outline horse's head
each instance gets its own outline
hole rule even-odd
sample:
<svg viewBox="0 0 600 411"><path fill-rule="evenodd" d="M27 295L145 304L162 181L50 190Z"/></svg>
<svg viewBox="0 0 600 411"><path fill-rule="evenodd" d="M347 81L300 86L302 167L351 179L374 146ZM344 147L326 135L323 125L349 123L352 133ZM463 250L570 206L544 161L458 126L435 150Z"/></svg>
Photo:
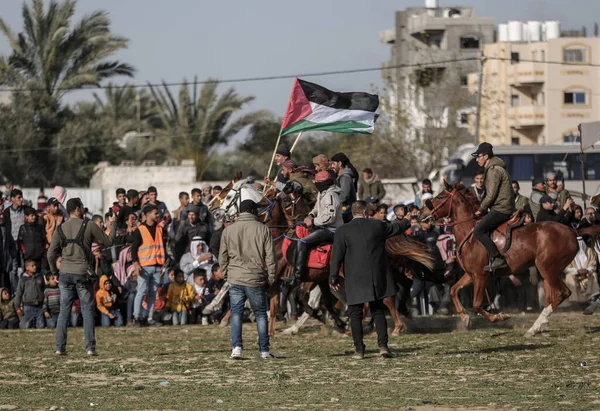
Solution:
<svg viewBox="0 0 600 411"><path fill-rule="evenodd" d="M226 197L232 188L235 183L241 180L242 174L241 172L237 172L234 177L234 178L228 185L224 187L218 195L214 197L208 205L210 212L214 214L221 208Z"/></svg>
<svg viewBox="0 0 600 411"><path fill-rule="evenodd" d="M469 204L473 203L473 196L469 193L467 188L461 183L456 183L452 185L448 184L446 180L442 179L444 189L434 198L425 202L424 212L421 216L433 215L436 220L452 216L453 209L456 210L454 206L457 201Z"/></svg>
<svg viewBox="0 0 600 411"><path fill-rule="evenodd" d="M248 178L240 180L232 184L231 188L226 192L222 204L221 202L220 210L224 213L233 216L239 213L239 209L242 201L250 199L251 200L258 204L269 203L269 200L264 197L261 191L254 187L252 177L248 177Z"/></svg>

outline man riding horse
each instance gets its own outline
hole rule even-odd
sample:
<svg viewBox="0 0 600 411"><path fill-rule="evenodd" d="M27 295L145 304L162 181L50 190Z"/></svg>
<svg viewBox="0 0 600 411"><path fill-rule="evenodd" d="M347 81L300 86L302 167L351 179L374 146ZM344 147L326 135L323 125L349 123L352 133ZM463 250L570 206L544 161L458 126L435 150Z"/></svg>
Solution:
<svg viewBox="0 0 600 411"><path fill-rule="evenodd" d="M306 268L307 259L311 248L323 243L332 243L334 236L334 230L343 224L340 196L340 189L335 184L329 173L325 171L321 171L315 177L315 186L319 192L315 206L304 221L305 225L313 232L299 241L298 240L295 255L295 262L293 274L291 280L293 285L299 282Z"/></svg>
<svg viewBox="0 0 600 411"><path fill-rule="evenodd" d="M515 201L511 183L511 178L502 159L494 156L493 147L490 143L485 142L480 144L476 152L472 154L479 166L484 167L484 182L486 194L482 201L479 209L475 213L476 218L490 210L476 226L473 233L475 237L485 248L488 252L490 264L483 269L486 271L493 272L498 269L507 267L506 259L500 253L491 237L495 229L510 219L515 211Z"/></svg>

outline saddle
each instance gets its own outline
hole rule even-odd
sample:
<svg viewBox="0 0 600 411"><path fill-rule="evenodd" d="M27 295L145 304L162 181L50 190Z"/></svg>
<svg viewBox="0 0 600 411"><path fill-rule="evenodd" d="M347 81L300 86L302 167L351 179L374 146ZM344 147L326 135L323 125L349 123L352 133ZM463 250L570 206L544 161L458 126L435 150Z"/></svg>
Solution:
<svg viewBox="0 0 600 411"><path fill-rule="evenodd" d="M310 251L306 266L309 268L322 269L328 266L330 261L332 250L332 244L322 244ZM294 238L284 238L282 246L283 254L289 265L294 265L295 261L295 253L297 242L301 239L309 235L310 231L304 226L297 226L295 231L296 237Z"/></svg>
<svg viewBox="0 0 600 411"><path fill-rule="evenodd" d="M494 231L492 235L492 239L500 252L502 254L506 253L509 249L511 244L512 236L512 231L517 228L521 227L524 223L524 219L523 210L518 210L513 214L509 220L501 225Z"/></svg>

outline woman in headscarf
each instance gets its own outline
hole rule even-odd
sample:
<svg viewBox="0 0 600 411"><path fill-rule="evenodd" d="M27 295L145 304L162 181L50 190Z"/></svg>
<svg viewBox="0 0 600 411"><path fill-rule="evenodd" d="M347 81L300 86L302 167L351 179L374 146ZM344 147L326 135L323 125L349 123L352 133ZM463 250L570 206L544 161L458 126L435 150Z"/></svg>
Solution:
<svg viewBox="0 0 600 411"><path fill-rule="evenodd" d="M588 247L585 241L582 237L578 236L579 250L574 259L567 267L564 272L566 276L565 281L572 293L569 301L575 303L586 303L594 293L599 292L599 287L596 275L597 268L596 253L591 247Z"/></svg>
<svg viewBox="0 0 600 411"><path fill-rule="evenodd" d="M66 222L69 218L69 214L66 210L65 206L67 198L67 191L64 187L60 186L55 186L54 191L54 198L58 200L59 204L59 209L62 213L63 217L63 222Z"/></svg>

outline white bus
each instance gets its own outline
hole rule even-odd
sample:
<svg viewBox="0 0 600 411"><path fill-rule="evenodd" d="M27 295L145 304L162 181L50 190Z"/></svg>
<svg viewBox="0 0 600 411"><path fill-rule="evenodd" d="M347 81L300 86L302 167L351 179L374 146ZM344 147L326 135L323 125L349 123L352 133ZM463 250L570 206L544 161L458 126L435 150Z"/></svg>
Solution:
<svg viewBox="0 0 600 411"><path fill-rule="evenodd" d="M545 178L548 173L553 172L563 176L566 187L578 203L583 191L580 147L578 143L561 145L503 146L494 147L494 153L504 161L513 180L517 180L521 188L521 194L527 196L531 193L532 181L535 177ZM447 165L440 170L440 176L444 176L448 182L460 181L466 185L471 185L474 180L474 176L480 168L471 154L477 149L473 144L462 145L457 152L449 158ZM591 196L600 192L600 149L591 148L584 153L586 195Z"/></svg>

